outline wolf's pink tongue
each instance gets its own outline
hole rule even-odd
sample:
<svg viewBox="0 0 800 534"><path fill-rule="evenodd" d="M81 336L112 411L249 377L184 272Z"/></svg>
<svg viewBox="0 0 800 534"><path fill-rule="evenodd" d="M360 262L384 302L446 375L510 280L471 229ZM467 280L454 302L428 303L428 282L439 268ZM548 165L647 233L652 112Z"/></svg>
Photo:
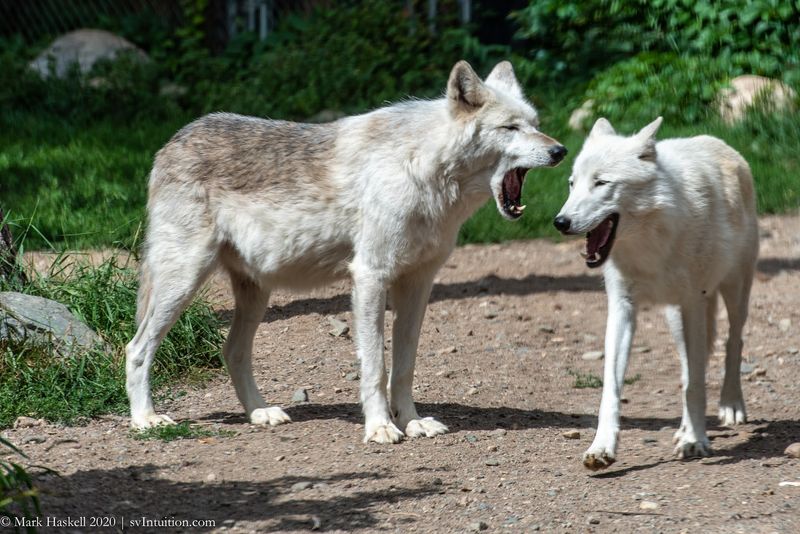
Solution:
<svg viewBox="0 0 800 534"><path fill-rule="evenodd" d="M586 251L589 257L593 256L602 247L606 245L611 235L613 224L610 219L606 219L596 228L587 235L587 249Z"/></svg>

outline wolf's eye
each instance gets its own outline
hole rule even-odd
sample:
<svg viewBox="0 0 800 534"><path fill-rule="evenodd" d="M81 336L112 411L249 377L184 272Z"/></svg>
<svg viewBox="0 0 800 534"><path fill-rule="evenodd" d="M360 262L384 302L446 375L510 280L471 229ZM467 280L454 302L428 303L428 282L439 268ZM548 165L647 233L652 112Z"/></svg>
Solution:
<svg viewBox="0 0 800 534"><path fill-rule="evenodd" d="M594 185L597 187L606 185L610 182L603 180L597 179L594 181Z"/></svg>
<svg viewBox="0 0 800 534"><path fill-rule="evenodd" d="M500 128L507 130L508 131L518 131L518 126L514 125L505 125Z"/></svg>
<svg viewBox="0 0 800 534"><path fill-rule="evenodd" d="M574 184L574 183L573 179L569 179L568 182L569 187L572 188Z"/></svg>

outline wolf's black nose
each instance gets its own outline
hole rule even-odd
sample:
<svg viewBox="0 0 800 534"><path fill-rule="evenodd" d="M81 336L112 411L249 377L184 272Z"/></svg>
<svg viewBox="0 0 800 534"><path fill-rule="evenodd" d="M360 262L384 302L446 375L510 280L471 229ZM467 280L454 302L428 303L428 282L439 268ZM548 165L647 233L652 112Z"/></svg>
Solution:
<svg viewBox="0 0 800 534"><path fill-rule="evenodd" d="M568 152L565 146L559 144L549 148L548 152L554 162L558 162L562 161Z"/></svg>
<svg viewBox="0 0 800 534"><path fill-rule="evenodd" d="M560 216L555 217L553 224L560 232L565 233L568 231L571 225L571 220L564 216L558 215Z"/></svg>

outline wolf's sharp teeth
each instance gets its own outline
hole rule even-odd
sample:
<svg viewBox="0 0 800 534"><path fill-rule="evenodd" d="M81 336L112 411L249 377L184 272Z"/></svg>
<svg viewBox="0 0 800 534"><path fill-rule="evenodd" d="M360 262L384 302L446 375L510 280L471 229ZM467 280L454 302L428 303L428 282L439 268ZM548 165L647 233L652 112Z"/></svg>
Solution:
<svg viewBox="0 0 800 534"><path fill-rule="evenodd" d="M521 211L525 210L526 206L527 205L522 205L517 208Z"/></svg>
<svg viewBox="0 0 800 534"><path fill-rule="evenodd" d="M580 251L580 255L583 259L587 259L588 257L588 253L584 251Z"/></svg>

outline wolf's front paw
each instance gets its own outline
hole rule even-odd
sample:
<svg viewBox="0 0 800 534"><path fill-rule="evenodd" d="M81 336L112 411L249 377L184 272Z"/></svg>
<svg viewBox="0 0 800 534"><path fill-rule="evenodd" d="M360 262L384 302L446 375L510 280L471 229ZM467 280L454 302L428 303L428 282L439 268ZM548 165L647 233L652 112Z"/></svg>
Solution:
<svg viewBox="0 0 800 534"><path fill-rule="evenodd" d="M721 401L719 411L719 418L721 426L732 426L745 423L747 422L747 417L743 399L729 402Z"/></svg>
<svg viewBox="0 0 800 534"><path fill-rule="evenodd" d="M700 457L706 457L710 455L710 444L708 438L698 439L690 439L687 433L684 433L678 440L675 449L675 453L679 459L686 459Z"/></svg>
<svg viewBox="0 0 800 534"><path fill-rule="evenodd" d="M132 416L131 423L132 428L141 430L163 425L176 425L175 421L166 415L160 415L153 412Z"/></svg>
<svg viewBox="0 0 800 534"><path fill-rule="evenodd" d="M259 408L252 411L249 417L251 423L255 425L265 425L275 426L291 422L291 418L279 407L269 407L267 408Z"/></svg>
<svg viewBox="0 0 800 534"><path fill-rule="evenodd" d="M420 418L409 421L405 427L405 435L409 437L432 437L438 435L447 433L449 431L448 427L431 417Z"/></svg>
<svg viewBox="0 0 800 534"><path fill-rule="evenodd" d="M404 435L392 422L382 424L374 425L367 425L365 434L364 443L367 443L371 441L381 444L389 444L398 443L403 440Z"/></svg>
<svg viewBox="0 0 800 534"><path fill-rule="evenodd" d="M583 454L583 463L586 468L595 471L607 468L615 462L615 454L611 450L601 447L592 447Z"/></svg>

